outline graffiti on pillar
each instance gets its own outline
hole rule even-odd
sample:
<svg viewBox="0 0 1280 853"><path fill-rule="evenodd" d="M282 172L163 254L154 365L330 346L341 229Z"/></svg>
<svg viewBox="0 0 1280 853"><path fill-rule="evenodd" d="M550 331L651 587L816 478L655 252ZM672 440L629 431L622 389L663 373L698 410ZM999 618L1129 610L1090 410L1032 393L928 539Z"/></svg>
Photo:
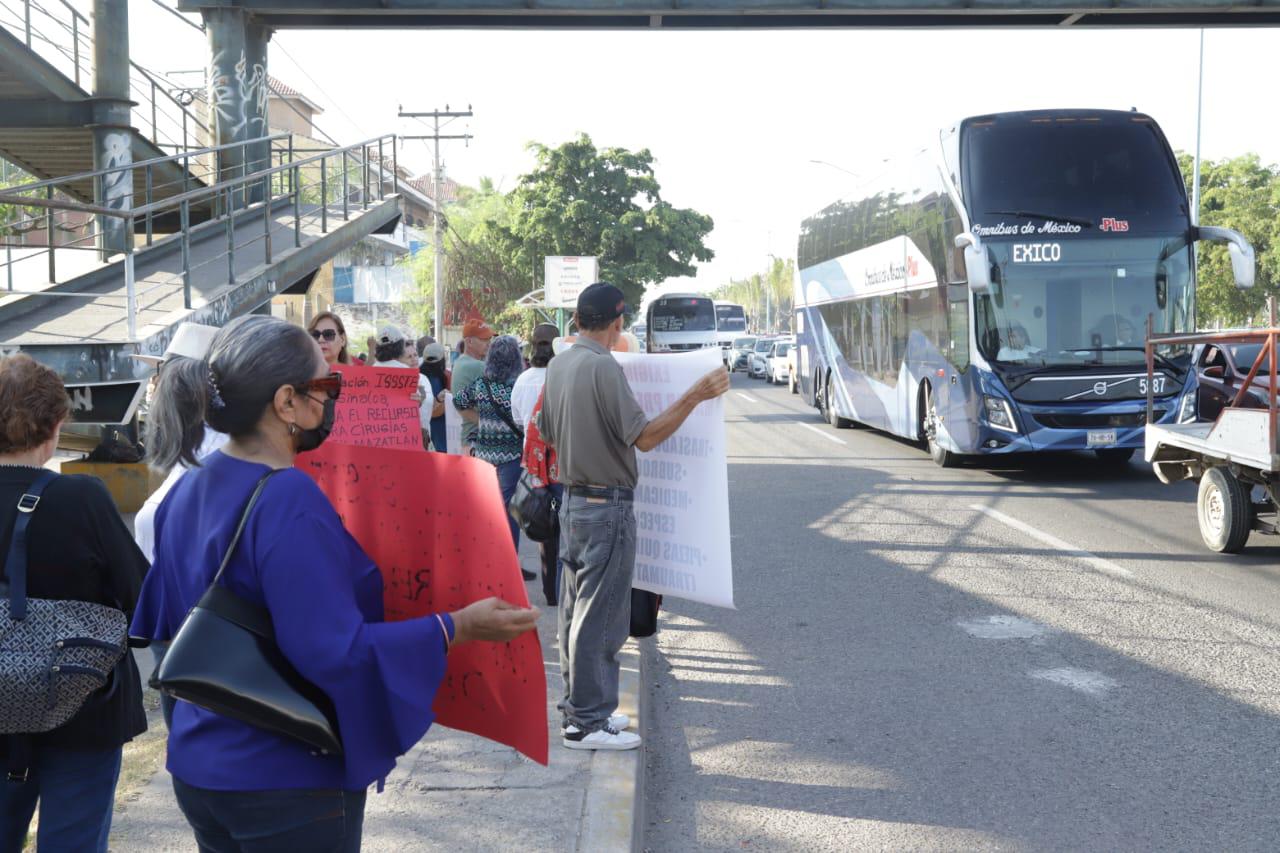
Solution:
<svg viewBox="0 0 1280 853"><path fill-rule="evenodd" d="M233 74L222 73L225 51L218 52L213 58L209 76L209 101L229 133L219 134L225 139L231 136L240 136L242 131L249 130L247 137L254 137L266 132L266 108L269 94L266 79L266 71L262 64L254 63L251 67L243 50L240 59L234 66Z"/></svg>
<svg viewBox="0 0 1280 853"><path fill-rule="evenodd" d="M132 152L130 136L126 131L112 131L104 134L102 141L102 157L103 169L108 170L120 168L116 171L107 171L102 177L102 206L115 210L124 210L131 206L132 196L132 174L129 168L132 162Z"/></svg>

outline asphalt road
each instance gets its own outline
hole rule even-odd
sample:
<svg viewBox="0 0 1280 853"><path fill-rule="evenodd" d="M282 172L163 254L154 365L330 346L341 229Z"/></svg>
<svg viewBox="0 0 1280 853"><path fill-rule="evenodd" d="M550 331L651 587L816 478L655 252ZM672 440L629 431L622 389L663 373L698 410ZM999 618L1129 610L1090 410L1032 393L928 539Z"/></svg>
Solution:
<svg viewBox="0 0 1280 853"><path fill-rule="evenodd" d="M669 598L659 640L644 643L648 677L645 848L652 850L1275 850L1280 844L1280 540L1255 533L1241 555L1215 556L1198 539L1192 483L1162 486L1140 460L1116 469L1082 453L983 468L940 469L916 446L871 430L834 430L787 390L736 374L726 404L736 612Z"/></svg>

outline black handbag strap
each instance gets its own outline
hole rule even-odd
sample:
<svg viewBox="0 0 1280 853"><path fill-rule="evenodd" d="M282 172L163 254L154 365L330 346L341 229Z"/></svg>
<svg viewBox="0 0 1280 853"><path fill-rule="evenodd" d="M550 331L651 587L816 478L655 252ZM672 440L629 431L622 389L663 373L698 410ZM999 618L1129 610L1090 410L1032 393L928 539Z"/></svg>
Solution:
<svg viewBox="0 0 1280 853"><path fill-rule="evenodd" d="M210 590L217 585L230 562L234 552L247 525L252 510L261 494L265 488L269 479L283 469L274 469L266 474L259 480L244 509L237 527L219 568L210 585Z"/></svg>
<svg viewBox="0 0 1280 853"><path fill-rule="evenodd" d="M9 552L6 559L5 570L9 585L9 596L10 616L15 622L24 620L27 613L27 576L28 560L27 529L34 511L40 502L43 491L58 475L50 470L42 470L17 502L17 514L14 525Z"/></svg>
<svg viewBox="0 0 1280 853"><path fill-rule="evenodd" d="M524 431L514 423L513 418L503 409L494 396L488 378L484 376L483 380L490 403L494 409L498 412L499 416L512 431L513 433L523 441L524 437Z"/></svg>

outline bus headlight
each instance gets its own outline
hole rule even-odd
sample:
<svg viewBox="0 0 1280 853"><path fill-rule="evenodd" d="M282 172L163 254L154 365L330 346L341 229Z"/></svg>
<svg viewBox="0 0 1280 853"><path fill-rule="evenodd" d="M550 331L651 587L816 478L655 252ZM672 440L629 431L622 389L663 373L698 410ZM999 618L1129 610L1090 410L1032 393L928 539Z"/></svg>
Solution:
<svg viewBox="0 0 1280 853"><path fill-rule="evenodd" d="M1017 432L1012 411L1006 399L989 395L983 397L986 420L994 428L1010 432Z"/></svg>
<svg viewBox="0 0 1280 853"><path fill-rule="evenodd" d="M1177 423L1181 424L1194 423L1197 419L1196 403L1197 393L1193 390L1184 394L1181 401L1178 414Z"/></svg>

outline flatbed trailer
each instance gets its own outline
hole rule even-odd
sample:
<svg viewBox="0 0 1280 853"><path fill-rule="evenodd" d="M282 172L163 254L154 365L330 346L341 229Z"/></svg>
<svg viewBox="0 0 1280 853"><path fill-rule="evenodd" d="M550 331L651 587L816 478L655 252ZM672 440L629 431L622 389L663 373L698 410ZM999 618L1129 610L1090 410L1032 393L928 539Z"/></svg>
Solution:
<svg viewBox="0 0 1280 853"><path fill-rule="evenodd" d="M1202 539L1211 550L1230 554L1242 550L1252 530L1274 535L1280 531L1280 448L1277 444L1277 350L1280 337L1272 307L1270 328L1260 330L1156 336L1148 335L1145 351L1148 376L1148 413L1145 434L1145 458L1152 464L1158 479L1167 484L1187 479L1198 480L1197 516ZM1223 409L1214 423L1154 424L1152 385L1156 346L1171 344L1211 344L1263 344L1247 378L1242 382L1234 400ZM1269 378L1268 408L1243 408L1241 404L1264 368Z"/></svg>

